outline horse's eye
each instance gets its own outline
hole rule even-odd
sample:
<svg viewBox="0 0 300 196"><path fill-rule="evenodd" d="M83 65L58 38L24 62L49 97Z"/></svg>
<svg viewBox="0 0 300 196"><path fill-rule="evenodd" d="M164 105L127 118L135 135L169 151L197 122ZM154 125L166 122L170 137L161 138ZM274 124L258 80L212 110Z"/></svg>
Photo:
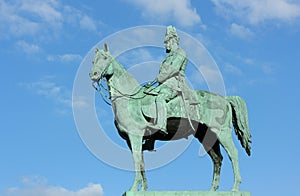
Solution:
<svg viewBox="0 0 300 196"><path fill-rule="evenodd" d="M98 74L97 72L94 72L94 76Z"/></svg>

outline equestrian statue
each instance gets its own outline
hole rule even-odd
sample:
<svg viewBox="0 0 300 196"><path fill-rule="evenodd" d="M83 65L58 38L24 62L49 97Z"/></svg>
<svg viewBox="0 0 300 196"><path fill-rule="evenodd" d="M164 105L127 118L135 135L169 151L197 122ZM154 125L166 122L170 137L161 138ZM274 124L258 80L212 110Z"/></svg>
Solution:
<svg viewBox="0 0 300 196"><path fill-rule="evenodd" d="M114 122L119 134L126 142L132 153L135 167L135 176L130 191L146 191L148 187L145 171L143 153L144 150L154 151L154 145L156 140L167 141L172 141L184 138L192 135L200 141L213 162L214 168L211 190L214 191L218 189L219 185L221 164L223 159L220 149L220 145L224 148L231 161L234 174L234 182L232 190L238 192L241 181L238 159L238 152L232 139L232 125L236 135L249 157L251 153L251 134L249 129L247 108L243 99L238 96L222 96L210 92L190 89L185 80L185 71L188 60L183 49L179 47L179 37L174 26L167 26L164 43L168 55L161 63L158 76L152 81L142 86L136 80L110 53L106 43L103 50L96 49L96 53L92 63L94 64L89 75L94 84L93 85L99 92L102 87L101 82L106 81L108 88L109 96L114 114Z"/></svg>

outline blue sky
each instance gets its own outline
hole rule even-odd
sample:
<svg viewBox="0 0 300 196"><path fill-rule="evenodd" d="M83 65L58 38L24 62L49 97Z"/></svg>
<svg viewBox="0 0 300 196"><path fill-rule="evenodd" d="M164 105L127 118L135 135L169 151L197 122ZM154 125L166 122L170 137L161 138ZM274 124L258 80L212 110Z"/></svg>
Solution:
<svg viewBox="0 0 300 196"><path fill-rule="evenodd" d="M299 91L300 11L300 1L276 0L247 0L242 2L234 0L209 0L205 1L187 0L151 0L114 0L98 2L94 1L28 0L0 0L0 39L1 87L0 188L0 195L74 195L78 196L95 195L115 196L120 195L130 187L133 179L133 173L106 163L89 150L86 144L81 138L73 116L72 105L73 86L85 57L97 43L118 32L122 32L126 29L144 25L166 26L172 24L179 30L190 35L205 47L215 62L222 77L227 95L238 95L244 98L248 107L250 127L253 139L252 156L248 157L233 134L239 153L240 165L243 182L240 189L250 191L255 195L296 195L299 184L300 170L298 164L299 160L299 126L300 118L298 114L300 95ZM188 147L172 161L162 167L148 171L149 190L209 190L212 174L212 163L208 156L199 156L200 144L195 140L188 140ZM124 142L118 135L113 125L113 118L110 107L104 104L99 95L94 95L95 103L91 103L83 97L73 101L73 106L83 110L90 105L95 105L98 119L107 137L117 146L124 150L124 156L130 159L130 153L126 151ZM134 66L139 63L152 61L159 62L165 55L163 48L144 47L122 54L117 58L129 69L136 70ZM230 163L223 150L224 159L221 174L220 190L229 190L234 182ZM210 81L192 77L193 69L190 63L187 78L197 89L211 90L208 85ZM155 153L146 153L145 157L150 163L155 157ZM113 157L115 152L102 148ZM91 84L82 87L93 91ZM213 81L215 75L211 74L208 78ZM158 148L165 143L157 143ZM128 43L122 42L125 48Z"/></svg>

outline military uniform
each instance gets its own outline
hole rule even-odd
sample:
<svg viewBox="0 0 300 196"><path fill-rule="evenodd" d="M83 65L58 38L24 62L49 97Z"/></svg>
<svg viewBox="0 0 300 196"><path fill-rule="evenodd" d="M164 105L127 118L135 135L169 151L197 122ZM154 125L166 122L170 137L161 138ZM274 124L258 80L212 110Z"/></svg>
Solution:
<svg viewBox="0 0 300 196"><path fill-rule="evenodd" d="M152 94L157 95L156 102L158 116L156 124L161 128L163 132L166 132L166 118L167 114L166 107L167 102L174 98L178 96L180 92L185 95L184 99L190 100L191 91L185 82L184 76L187 63L186 53L180 48L178 48L175 50L170 52L170 53L165 59L162 63L160 67L159 74L157 77L157 81L159 84L159 86L155 88L150 92L147 92Z"/></svg>
<svg viewBox="0 0 300 196"><path fill-rule="evenodd" d="M197 104L197 100L194 94L191 90L187 85L184 78L186 66L188 61L185 51L178 47L179 38L176 31L175 27L171 26L168 26L166 32L164 44L165 42L166 51L170 53L163 61L160 67L159 73L156 80L159 84L156 88L149 88L145 93L156 95L156 102L157 120L154 124L149 126L150 128L159 129L167 134L166 128L167 118L167 102L178 96L178 95L183 96L184 101L186 110L187 110L189 104Z"/></svg>

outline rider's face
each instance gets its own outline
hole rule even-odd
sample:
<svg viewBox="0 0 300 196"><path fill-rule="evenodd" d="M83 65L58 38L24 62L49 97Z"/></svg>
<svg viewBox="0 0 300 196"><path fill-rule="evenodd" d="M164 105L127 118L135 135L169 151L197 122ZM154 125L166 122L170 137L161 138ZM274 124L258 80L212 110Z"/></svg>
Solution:
<svg viewBox="0 0 300 196"><path fill-rule="evenodd" d="M164 43L166 50L166 51L168 54L171 50L172 43L171 45L172 40L171 39L173 38L168 38L166 39L165 39Z"/></svg>

